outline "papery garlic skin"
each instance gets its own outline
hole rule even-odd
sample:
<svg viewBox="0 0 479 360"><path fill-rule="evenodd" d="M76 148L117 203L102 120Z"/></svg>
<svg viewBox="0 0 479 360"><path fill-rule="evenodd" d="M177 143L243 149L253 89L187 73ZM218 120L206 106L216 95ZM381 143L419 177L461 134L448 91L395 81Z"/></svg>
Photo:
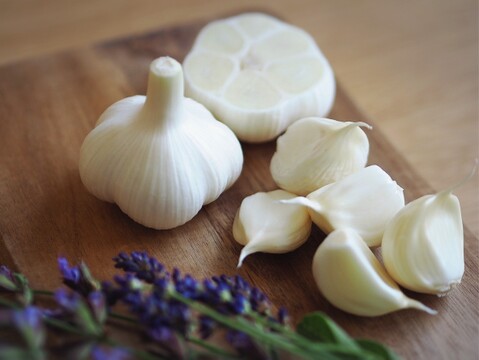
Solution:
<svg viewBox="0 0 479 360"><path fill-rule="evenodd" d="M402 309L411 308L422 310L434 315L436 312L419 302L405 296L387 273L375 256L358 234L351 229L345 230L337 230L328 235L318 248L314 256L312 269L314 278L319 289L326 299L336 307L349 313L361 316L378 316Z"/></svg>
<svg viewBox="0 0 479 360"><path fill-rule="evenodd" d="M148 227L159 229L170 229L183 224L195 216L203 205L213 201L238 178L242 168L243 158L241 147L235 135L223 124L215 120L209 111L200 104L183 96L183 77L181 65L173 58L163 57L152 62L150 68L147 96L135 96L124 99L112 105L103 113L94 129L88 134L81 148L79 167L81 179L87 189L99 199L115 203L134 220Z"/></svg>
<svg viewBox="0 0 479 360"><path fill-rule="evenodd" d="M407 204L392 220L387 227L382 242L382 254L384 263L389 273L399 284L408 289L418 292L431 294L444 295L456 284L460 283L464 272L464 242L463 227L459 199L448 191L433 195L426 195Z"/></svg>
<svg viewBox="0 0 479 360"><path fill-rule="evenodd" d="M247 13L210 23L202 29L184 62L185 74L185 86L187 95L202 103L221 121L228 125L241 140L249 142L266 142L276 137L295 121L306 116L325 116L330 112L335 96L335 81L332 69L312 37L303 30L265 14L257 13Z"/></svg>
<svg viewBox="0 0 479 360"><path fill-rule="evenodd" d="M243 201L236 215L233 226L233 236L238 243L245 245L241 252L238 267L241 266L246 256L256 252L277 253L286 253L294 250L303 244L308 238L311 232L312 222L308 212L304 206L298 205L286 205L279 202L279 200L292 199L295 195L282 190L276 190L269 192L260 192L247 197Z"/></svg>
<svg viewBox="0 0 479 360"><path fill-rule="evenodd" d="M302 204L308 208L313 221L321 230L327 233L337 229L353 229L371 247L377 246L381 244L382 237L387 224L400 209L404 207L404 197L403 190L386 172L376 165L372 165L362 169L338 181L323 187L305 197L300 197L282 202L293 204Z"/></svg>
<svg viewBox="0 0 479 360"><path fill-rule="evenodd" d="M272 176L277 185L281 188L299 195L306 195L328 184L332 183L365 167L369 152L369 142L365 133L360 127L372 128L367 124L362 122L343 122L330 119L315 117L300 119L290 126L283 135L277 139L277 147L271 161L270 168Z"/></svg>

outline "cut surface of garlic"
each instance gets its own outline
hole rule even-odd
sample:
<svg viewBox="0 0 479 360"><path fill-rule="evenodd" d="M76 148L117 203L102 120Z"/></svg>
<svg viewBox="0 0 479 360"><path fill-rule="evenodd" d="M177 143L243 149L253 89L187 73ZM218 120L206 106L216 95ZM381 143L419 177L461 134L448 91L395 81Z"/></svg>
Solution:
<svg viewBox="0 0 479 360"><path fill-rule="evenodd" d="M337 230L328 235L318 248L314 256L312 269L314 278L320 291L329 302L340 309L349 313L362 316L378 316L402 309L411 308L422 310L433 315L437 312L419 302L405 296L387 273L375 256L358 234L352 230L346 230Z"/></svg>
<svg viewBox="0 0 479 360"><path fill-rule="evenodd" d="M311 36L304 31L268 15L257 13L246 13L240 15L212 22L202 29L184 62L185 74L185 86L187 95L205 105L218 119L226 124L233 130L240 140L251 142L264 142L276 137L295 121L306 116L324 116L328 114L333 104L335 93L335 81L331 67Z"/></svg>
<svg viewBox="0 0 479 360"><path fill-rule="evenodd" d="M311 232L312 222L306 208L300 205L286 205L279 202L280 200L291 199L297 196L282 190L275 190L270 192L260 192L247 197L243 201L236 215L233 226L233 236L238 243L245 245L241 252L238 265L239 268L247 256L255 252L278 253L284 253L295 250L307 240Z"/></svg>
<svg viewBox="0 0 479 360"><path fill-rule="evenodd" d="M436 294L440 296L444 295L460 282L464 273L464 239L462 218L459 200L451 191L470 179L477 169L477 162L471 174L457 185L433 195L426 195L407 204L392 220L387 227L382 242L382 254L385 266L390 274L399 284L408 289L423 293Z"/></svg>
<svg viewBox="0 0 479 360"><path fill-rule="evenodd" d="M361 122L343 122L325 118L312 117L299 120L289 127L285 133L278 138L276 151L271 160L270 168L272 176L277 185L281 188L299 195L306 195L328 184L332 183L365 167L368 158L369 144L367 137L361 127L371 128L368 124Z"/></svg>
<svg viewBox="0 0 479 360"><path fill-rule="evenodd" d="M338 181L325 186L305 197L299 197L289 200L283 201L284 203L301 204L308 208L313 221L320 229L327 233L337 229L354 229L369 246L379 246L385 229L386 225L399 210L404 207L404 199L403 190L386 172L376 165L371 165L356 172Z"/></svg>
<svg viewBox="0 0 479 360"><path fill-rule="evenodd" d="M159 229L169 229L183 224L196 215L203 205L213 201L238 178L242 168L243 158L241 147L233 132L223 124L217 121L204 106L183 96L183 72L180 64L172 58L162 57L152 62L150 66L147 95L130 97L119 101L111 106L102 114L95 127L85 139L80 152L79 170L82 182L91 193L100 199L115 203L134 220L148 227Z"/></svg>

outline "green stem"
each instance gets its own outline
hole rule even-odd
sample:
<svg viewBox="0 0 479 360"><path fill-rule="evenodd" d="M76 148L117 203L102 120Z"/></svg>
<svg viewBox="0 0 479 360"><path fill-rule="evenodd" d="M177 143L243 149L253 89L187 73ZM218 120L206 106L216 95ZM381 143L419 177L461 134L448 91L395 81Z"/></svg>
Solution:
<svg viewBox="0 0 479 360"><path fill-rule="evenodd" d="M53 296L54 294L54 292L46 290L32 290L34 294L34 295L38 295Z"/></svg>
<svg viewBox="0 0 479 360"><path fill-rule="evenodd" d="M6 299L0 298L0 305L11 308L15 308L16 309L20 308L20 306L14 302L10 301Z"/></svg>
<svg viewBox="0 0 479 360"><path fill-rule="evenodd" d="M65 322L57 319L46 317L44 317L44 321L49 325L58 329L62 330L79 335L84 336L85 336L84 332Z"/></svg>

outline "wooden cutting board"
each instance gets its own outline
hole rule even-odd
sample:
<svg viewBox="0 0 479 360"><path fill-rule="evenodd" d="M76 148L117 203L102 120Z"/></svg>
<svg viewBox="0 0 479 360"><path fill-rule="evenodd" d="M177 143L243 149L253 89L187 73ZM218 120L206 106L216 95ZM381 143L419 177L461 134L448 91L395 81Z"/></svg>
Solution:
<svg viewBox="0 0 479 360"><path fill-rule="evenodd" d="M237 261L241 247L234 242L231 231L234 215L244 197L259 191L268 191L276 188L269 172L269 162L275 148L275 142L259 145L243 144L245 160L242 174L238 181L215 202L203 208L193 220L179 228L167 231L155 231L136 224L114 205L102 202L86 192L80 180L77 167L81 143L104 109L117 100L132 95L145 93L148 65L156 57L168 55L182 61L204 21L160 30L156 32L0 67L0 262L26 274L34 287L53 289L60 283L56 265L57 255L66 256L71 262L86 261L98 278L105 279L115 273L110 259L120 251L147 250L170 268L177 267L198 277L205 277L220 273L235 274ZM249 257L238 273L263 290L276 305L285 305L296 322L307 312L318 310L326 312L354 337L372 338L387 344L405 357L410 359L473 358L477 356L478 322L478 242L466 228L465 235L466 271L461 285L444 298L407 293L440 312L435 317L412 309L377 318L361 318L344 313L330 306L316 289L310 269L313 254L325 235L315 228L308 242L295 252L283 255L256 254ZM408 201L432 191L385 138L377 126L368 133L371 145L370 164L379 164L403 187ZM336 102L330 117L339 120L366 121L374 126L374 122L362 115L339 83Z"/></svg>

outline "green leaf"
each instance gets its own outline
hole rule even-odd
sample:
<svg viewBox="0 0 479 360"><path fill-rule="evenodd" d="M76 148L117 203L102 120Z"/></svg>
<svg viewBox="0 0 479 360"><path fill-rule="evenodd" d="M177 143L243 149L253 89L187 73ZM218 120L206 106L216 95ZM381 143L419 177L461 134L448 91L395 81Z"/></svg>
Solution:
<svg viewBox="0 0 479 360"><path fill-rule="evenodd" d="M16 291L17 289L17 288L16 284L9 279L4 275L1 275L0 273L0 287L2 287L7 290L12 291Z"/></svg>
<svg viewBox="0 0 479 360"><path fill-rule="evenodd" d="M356 340L356 344L360 346L364 350L369 353L373 355L378 359L385 360L400 360L399 356L390 349L384 345L380 343L371 340L363 339Z"/></svg>
<svg viewBox="0 0 479 360"><path fill-rule="evenodd" d="M315 312L306 315L297 326L297 333L311 340L319 342L338 344L351 349L361 349L352 338L326 315L320 312Z"/></svg>

